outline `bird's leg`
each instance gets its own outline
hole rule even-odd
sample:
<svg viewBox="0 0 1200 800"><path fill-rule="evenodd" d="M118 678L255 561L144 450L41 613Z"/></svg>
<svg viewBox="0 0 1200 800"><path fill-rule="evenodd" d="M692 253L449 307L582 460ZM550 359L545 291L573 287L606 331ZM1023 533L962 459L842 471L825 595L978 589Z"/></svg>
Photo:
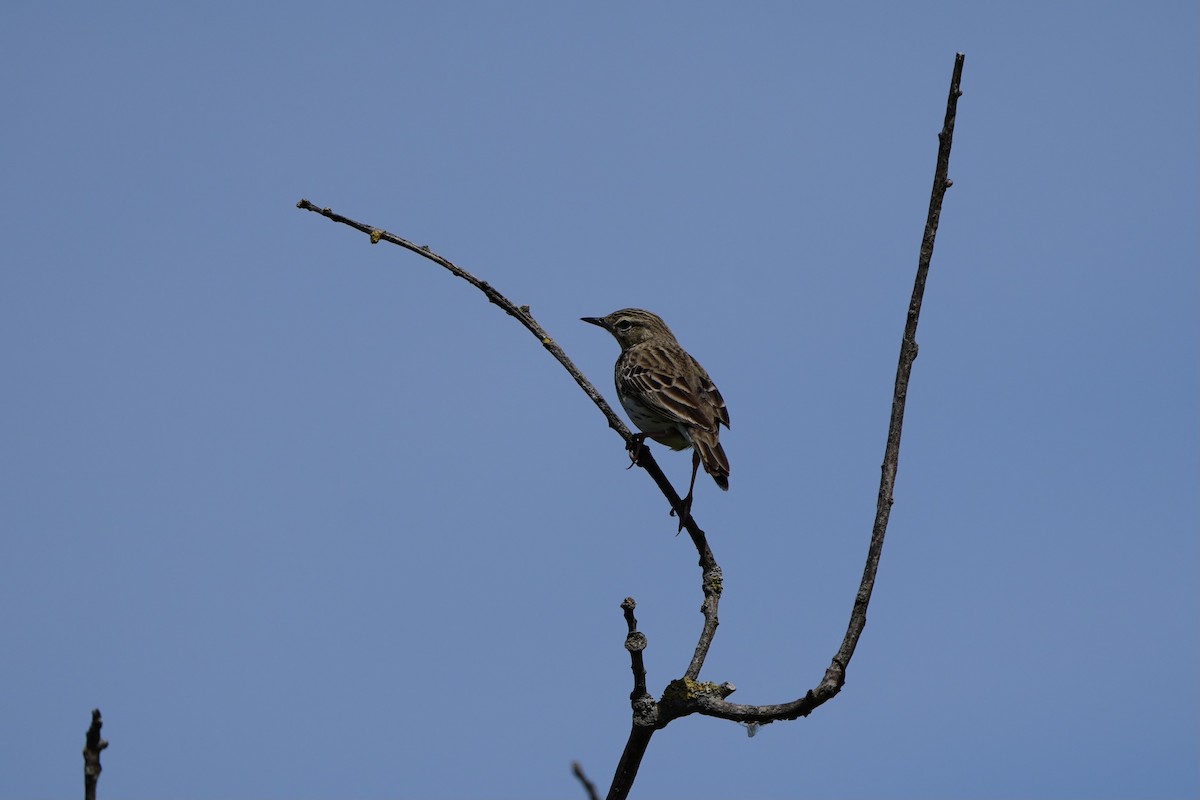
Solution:
<svg viewBox="0 0 1200 800"><path fill-rule="evenodd" d="M679 514L679 526L677 532L677 536L691 517L690 510L692 505L694 485L701 459L698 451L693 450L693 466L688 493L681 503L682 513ZM675 511L673 508L671 515L675 516Z"/></svg>

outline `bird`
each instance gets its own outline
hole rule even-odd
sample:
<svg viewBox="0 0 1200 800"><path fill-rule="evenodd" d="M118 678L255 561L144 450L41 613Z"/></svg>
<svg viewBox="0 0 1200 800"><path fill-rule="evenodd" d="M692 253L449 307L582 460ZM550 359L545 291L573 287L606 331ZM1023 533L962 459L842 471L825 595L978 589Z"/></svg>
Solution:
<svg viewBox="0 0 1200 800"><path fill-rule="evenodd" d="M680 344L660 316L642 309L626 308L601 317L581 317L583 321L606 329L619 343L621 351L614 368L615 387L621 404L641 433L637 435L639 447L648 437L675 450L693 449L692 470L688 493L683 502L678 524L681 531L689 516L696 476L701 463L722 491L729 488L730 464L719 439L720 425L729 428L730 418L724 399L703 367Z"/></svg>

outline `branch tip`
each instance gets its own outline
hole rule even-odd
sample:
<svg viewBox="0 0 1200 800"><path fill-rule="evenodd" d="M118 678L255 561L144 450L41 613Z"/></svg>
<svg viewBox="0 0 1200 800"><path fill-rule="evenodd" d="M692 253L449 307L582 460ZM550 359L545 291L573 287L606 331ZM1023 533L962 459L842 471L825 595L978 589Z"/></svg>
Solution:
<svg viewBox="0 0 1200 800"><path fill-rule="evenodd" d="M599 800L599 796L596 787L586 776L579 762L575 760L572 764L572 773L582 784L588 796L589 800Z"/></svg>

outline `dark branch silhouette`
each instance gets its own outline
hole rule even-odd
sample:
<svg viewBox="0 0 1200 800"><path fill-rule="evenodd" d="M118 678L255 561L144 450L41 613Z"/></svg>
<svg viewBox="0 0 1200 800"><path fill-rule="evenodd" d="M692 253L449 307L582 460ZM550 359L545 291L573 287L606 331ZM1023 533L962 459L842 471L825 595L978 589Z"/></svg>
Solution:
<svg viewBox="0 0 1200 800"><path fill-rule="evenodd" d="M100 732L103 724L100 710L95 708L92 712L92 719L85 738L85 746L82 752L84 763L85 800L95 800L97 783L102 770L100 759L101 752L108 746L108 742L100 737Z"/></svg>
<svg viewBox="0 0 1200 800"><path fill-rule="evenodd" d="M572 762L572 772L576 778L580 781L584 788L589 800L599 800L599 796L596 788L593 782L588 779L581 766L578 762Z"/></svg>
<svg viewBox="0 0 1200 800"><path fill-rule="evenodd" d="M683 676L670 682L657 702L648 691L642 653L647 637L637 630L632 597L622 603L628 630L625 645L630 654L635 687L631 693L632 729L606 797L617 800L628 795L652 735L675 719L695 713L755 725L804 717L839 693L845 682L846 671L866 623L866 612L872 593L892 504L908 383L917 353L916 330L945 190L949 187L948 166L964 57L960 52L955 59L944 124L939 136L939 148L928 215L921 246L916 277L902 341L874 523L866 563L844 639L818 685L797 699L782 704L744 705L726 701L736 688L728 682L719 684L699 681L699 675L717 628L723 576L704 534L691 514L685 514L680 497L656 463L650 450L639 443L595 388L533 318L528 306L518 306L491 286L428 248L302 200L296 205L368 234L372 243L386 241L423 256L470 283L532 333L564 367L624 441L636 464L647 471L685 525L699 556L704 621L695 652ZM577 763L572 769L592 798L597 794Z"/></svg>

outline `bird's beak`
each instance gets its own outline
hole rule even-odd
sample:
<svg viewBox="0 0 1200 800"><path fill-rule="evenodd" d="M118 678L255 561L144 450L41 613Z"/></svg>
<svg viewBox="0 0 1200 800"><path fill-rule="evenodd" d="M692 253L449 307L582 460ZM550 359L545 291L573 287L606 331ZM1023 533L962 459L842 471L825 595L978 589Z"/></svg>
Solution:
<svg viewBox="0 0 1200 800"><path fill-rule="evenodd" d="M605 322L602 318L588 317L584 317L580 320L603 328L607 330L607 326Z"/></svg>

